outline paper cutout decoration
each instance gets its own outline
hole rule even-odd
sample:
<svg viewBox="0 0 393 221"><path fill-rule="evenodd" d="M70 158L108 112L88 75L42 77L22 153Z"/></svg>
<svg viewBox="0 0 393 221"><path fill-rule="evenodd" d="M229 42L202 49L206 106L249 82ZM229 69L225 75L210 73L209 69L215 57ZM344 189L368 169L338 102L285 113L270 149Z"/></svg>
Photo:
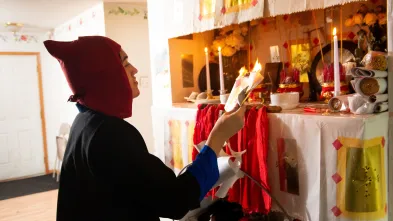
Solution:
<svg viewBox="0 0 393 221"><path fill-rule="evenodd" d="M382 142L385 137L378 137L368 140L362 140L353 138L339 137L338 139L343 146L337 150L337 173L342 177L341 181L337 183L336 202L336 207L340 209L340 216L352 220L380 220L386 217L385 208L387 199L385 171L385 153Z"/></svg>
<svg viewBox="0 0 393 221"><path fill-rule="evenodd" d="M299 195L300 194L299 189L299 173L297 153L297 145L295 139L289 139L279 138L278 140L277 138L278 156L279 177L280 181L280 191L287 192L292 194Z"/></svg>

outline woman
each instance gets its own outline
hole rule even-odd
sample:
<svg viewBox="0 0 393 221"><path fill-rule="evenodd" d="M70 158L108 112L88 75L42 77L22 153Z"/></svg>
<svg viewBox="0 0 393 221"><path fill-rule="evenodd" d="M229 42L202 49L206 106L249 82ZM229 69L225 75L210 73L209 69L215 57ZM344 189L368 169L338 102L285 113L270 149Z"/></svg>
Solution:
<svg viewBox="0 0 393 221"><path fill-rule="evenodd" d="M80 111L73 124L62 165L58 198L57 221L90 220L157 220L161 217L180 219L190 210L198 207L201 200L218 179L217 157L225 141L243 127L243 118L245 109L241 108L220 118L213 129L205 146L197 158L184 174L177 176L157 158L149 154L144 141L138 130L124 120L132 115L132 101L140 94L135 76L138 70L129 63L127 55L117 43L105 37L94 36L90 37L80 37L77 41L67 42L45 41L44 43L49 53L59 61L73 94L68 101L77 102L77 106Z"/></svg>

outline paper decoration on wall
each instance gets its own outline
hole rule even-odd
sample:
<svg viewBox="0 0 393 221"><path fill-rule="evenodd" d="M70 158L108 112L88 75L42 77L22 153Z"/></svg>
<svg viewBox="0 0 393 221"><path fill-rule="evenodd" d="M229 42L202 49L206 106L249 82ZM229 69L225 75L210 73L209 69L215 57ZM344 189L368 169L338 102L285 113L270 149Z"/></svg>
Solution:
<svg viewBox="0 0 393 221"><path fill-rule="evenodd" d="M225 13L237 12L241 10L246 9L252 6L254 6L259 2L256 0L245 0L241 1L235 0L224 0L225 2L224 6L225 8Z"/></svg>
<svg viewBox="0 0 393 221"><path fill-rule="evenodd" d="M280 62L279 48L276 44L276 46L270 46L270 50L271 60L272 63L279 62Z"/></svg>
<svg viewBox="0 0 393 221"><path fill-rule="evenodd" d="M124 9L121 7L116 7L118 8L109 10L108 14L121 15L126 15L133 16L140 15L141 13L140 9L134 8L131 10ZM143 16L144 14L144 19L147 19L147 12L145 9Z"/></svg>
<svg viewBox="0 0 393 221"><path fill-rule="evenodd" d="M384 149L385 141L384 137L378 137L368 140L363 140L343 137L339 137L332 145L337 151L337 172L332 177L337 186L336 203L332 209L335 216L341 216L348 219L355 220L363 219L364 220L379 220L386 217L386 189L385 166L385 153Z"/></svg>
<svg viewBox="0 0 393 221"><path fill-rule="evenodd" d="M194 146L193 138L195 125L197 123L194 121L187 121L186 120L185 125L187 129L188 147L188 162L192 162L192 153Z"/></svg>
<svg viewBox="0 0 393 221"><path fill-rule="evenodd" d="M351 40L353 40L356 35L352 32L350 32L347 37Z"/></svg>
<svg viewBox="0 0 393 221"><path fill-rule="evenodd" d="M178 171L180 170L190 162L192 162L192 149L194 148L193 139L194 129L195 125L195 121L172 120L168 120L167 123L168 127L165 130L166 145L164 145L165 149L165 164L172 169ZM187 144L187 146L183 146L183 144Z"/></svg>
<svg viewBox="0 0 393 221"><path fill-rule="evenodd" d="M10 34L10 36L6 36L8 35L0 35L0 40L5 41L3 42L8 42L9 38L11 36L15 42L26 43L38 43L37 36L33 35L23 34L18 34L14 33L16 34Z"/></svg>
<svg viewBox="0 0 393 221"><path fill-rule="evenodd" d="M281 191L297 195L299 195L299 170L298 165L297 148L297 144L295 139L289 139L279 138L277 139L278 157L279 177L280 189Z"/></svg>
<svg viewBox="0 0 393 221"><path fill-rule="evenodd" d="M204 18L210 18L215 15L216 0L199 0L200 6L200 13L199 18L200 20Z"/></svg>
<svg viewBox="0 0 393 221"><path fill-rule="evenodd" d="M284 48L287 49L288 49L289 45L286 41L283 45Z"/></svg>
<svg viewBox="0 0 393 221"><path fill-rule="evenodd" d="M7 42L7 36L3 35L0 35L0 40L5 41L3 42Z"/></svg>
<svg viewBox="0 0 393 221"><path fill-rule="evenodd" d="M307 43L303 44L297 44L291 45L291 59L293 67L297 69L300 73L300 82L308 82L308 73L310 70L311 57L310 50L310 45Z"/></svg>

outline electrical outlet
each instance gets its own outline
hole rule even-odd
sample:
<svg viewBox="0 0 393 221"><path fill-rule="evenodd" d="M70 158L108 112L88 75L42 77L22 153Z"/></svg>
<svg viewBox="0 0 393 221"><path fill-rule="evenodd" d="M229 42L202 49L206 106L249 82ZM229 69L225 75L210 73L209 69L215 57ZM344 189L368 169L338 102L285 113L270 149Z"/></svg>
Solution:
<svg viewBox="0 0 393 221"><path fill-rule="evenodd" d="M143 76L145 77L140 77L140 81L139 81L142 88L148 88L149 86L149 77Z"/></svg>

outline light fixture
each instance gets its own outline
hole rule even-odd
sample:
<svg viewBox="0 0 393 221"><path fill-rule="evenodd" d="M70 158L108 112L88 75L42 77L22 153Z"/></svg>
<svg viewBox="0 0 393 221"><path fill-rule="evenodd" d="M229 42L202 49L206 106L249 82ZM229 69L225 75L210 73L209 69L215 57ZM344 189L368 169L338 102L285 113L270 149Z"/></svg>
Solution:
<svg viewBox="0 0 393 221"><path fill-rule="evenodd" d="M5 22L5 27L10 31L14 33L14 34L19 31L23 28L23 24L21 23L11 22L7 22L6 24Z"/></svg>

